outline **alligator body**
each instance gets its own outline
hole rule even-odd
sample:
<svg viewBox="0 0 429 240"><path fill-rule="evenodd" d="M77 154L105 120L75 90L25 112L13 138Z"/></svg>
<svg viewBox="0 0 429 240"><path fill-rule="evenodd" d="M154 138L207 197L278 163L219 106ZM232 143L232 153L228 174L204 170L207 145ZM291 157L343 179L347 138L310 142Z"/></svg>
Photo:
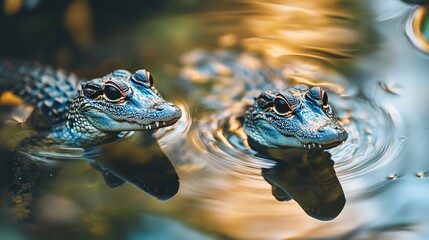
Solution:
<svg viewBox="0 0 429 240"><path fill-rule="evenodd" d="M0 94L8 91L21 98L24 104L33 106L33 111L23 122L36 131L35 135L21 141L15 150L11 166L12 181L9 190L9 198L15 211L15 216L19 219L27 219L30 213L33 187L39 175L40 163L31 159L31 154L37 153L38 147L42 149L48 146L59 146L77 148L88 148L111 142L133 131L151 131L174 124L181 116L181 110L173 104L164 100L153 85L153 78L147 70L139 70L132 74L125 70L117 70L105 76L87 81L80 80L73 74L68 75L62 71L39 65L16 61L0 61ZM116 176L106 173L104 178L122 183L124 182Z"/></svg>
<svg viewBox="0 0 429 240"><path fill-rule="evenodd" d="M328 102L328 96L326 92L319 87L314 87L310 88L305 85L298 85L293 87L279 90L269 91L261 93L255 101L254 105L249 107L245 114L244 128L248 135L250 142L254 148L264 147L277 148L291 147L298 148L314 148L325 149L335 147L347 139L348 135L344 128L339 124L333 111Z"/></svg>
<svg viewBox="0 0 429 240"><path fill-rule="evenodd" d="M181 110L175 105L164 100L153 85L153 78L147 70L139 70L132 74L125 70L117 70L108 75L85 82L79 80L73 75L67 75L61 70L56 71L48 67L44 67L34 64L28 64L16 62L0 62L0 91L10 90L27 104L33 105L35 109L28 119L28 125L37 130L51 130L46 137L55 141L60 141L73 146L82 147L94 146L113 141L128 131L153 130L174 124L181 117Z"/></svg>
<svg viewBox="0 0 429 240"><path fill-rule="evenodd" d="M182 76L186 83L200 83L213 86L210 93L203 93L210 97L198 96L210 108L214 108L220 112L233 113L237 115L244 115L244 130L248 138L249 145L254 149L269 148L283 148L287 147L312 149L310 148L326 149L334 147L346 140L349 135L339 123L331 107L328 103L328 94L318 86L310 87L303 84L285 88L290 80L283 76L280 69L277 69L255 53L219 51L211 52L202 51L191 53L185 60ZM238 108L244 108L244 110L234 110ZM228 118L237 117L232 115ZM214 99L213 95L217 95Z"/></svg>
<svg viewBox="0 0 429 240"><path fill-rule="evenodd" d="M332 220L340 214L346 201L340 182L335 175L334 164L330 154L323 150L335 147L347 139L348 134L337 119L332 107L328 102L328 93L307 77L303 82L304 76L317 76L320 80L320 75L307 75L305 65L298 65L287 63L273 63L256 53L223 50L213 51L199 51L192 52L183 58L184 67L182 73L183 86L191 88L200 85L197 90L191 89L187 90L207 109L216 112L201 119L198 130L206 151L211 154L207 158L214 156L221 158L222 165L226 162L226 170L219 170L220 166L215 165L212 167L221 173L222 179L227 179L231 173L231 187L244 192L250 184L240 185L234 181L238 175L241 179L248 172L248 178L253 180L255 166L260 166L262 176L272 187L272 195L279 201L295 200L309 216L322 220ZM226 191L221 193L231 198L234 193ZM204 189L210 197L213 189L207 190L205 185ZM249 187L248 191L253 194L257 191ZM195 161L203 157L199 153ZM181 151L181 146L175 151ZM304 82L308 85L300 84Z"/></svg>

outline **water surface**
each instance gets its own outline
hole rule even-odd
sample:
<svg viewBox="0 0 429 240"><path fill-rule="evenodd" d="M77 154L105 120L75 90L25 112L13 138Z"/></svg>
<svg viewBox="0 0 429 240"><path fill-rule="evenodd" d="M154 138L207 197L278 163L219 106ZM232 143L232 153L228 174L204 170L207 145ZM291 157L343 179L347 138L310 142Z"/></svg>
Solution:
<svg viewBox="0 0 429 240"><path fill-rule="evenodd" d="M233 4L228 2L213 6L191 1L164 2L148 7L154 11L140 15L136 9L123 17L113 9L127 8L122 5L107 4L103 9L93 2L77 1L72 5L60 2L63 12L49 18L60 20L45 27L35 24L27 27L40 34L58 28L62 34L52 34L54 44L48 48L46 39L35 40L34 48L24 51L5 47L1 55L39 60L73 70L88 78L104 74L116 68L149 68L156 78L154 83L166 99L176 101L185 114L176 126L158 131L155 135L162 149L173 165L180 179L180 189L171 201L159 201L130 184L110 189L99 173L84 160L64 161L60 171L48 171L37 191L34 222L16 225L2 212L0 234L21 239L53 239L61 237L149 239L175 237L182 239L242 238L247 239L319 238L358 239L388 238L395 239L426 239L428 226L427 181L429 166L427 161L428 125L426 68L429 58L406 31L407 24L416 8L398 1L317 1L242 1ZM345 143L324 153L305 152L298 156L310 156L311 161L266 158L249 148L240 121L245 106L261 91L300 83L321 86L328 91L331 105L350 136ZM15 30L11 37L19 39L14 43L4 39L1 45L19 47L25 43L19 21L27 26L29 19L38 19L41 23L50 17L41 17L44 13L53 11L53 7L43 1L34 8L22 8L16 15L2 16L4 29L11 28ZM124 161L139 162L146 153L140 135L136 135L105 147L98 156L106 161L113 153L123 153ZM21 129L3 128L1 134L2 166L6 166L13 146L27 133ZM75 8L87 10L87 22L62 26L63 17ZM249 70L241 72L243 81L231 81L230 71L239 67ZM259 78L250 84L245 79L248 74L259 74ZM197 63L209 66L203 74L194 68ZM237 53L237 58L218 60L232 52ZM2 169L2 188L8 182ZM310 187L321 183L319 192ZM324 207L334 209L328 213L323 212Z"/></svg>

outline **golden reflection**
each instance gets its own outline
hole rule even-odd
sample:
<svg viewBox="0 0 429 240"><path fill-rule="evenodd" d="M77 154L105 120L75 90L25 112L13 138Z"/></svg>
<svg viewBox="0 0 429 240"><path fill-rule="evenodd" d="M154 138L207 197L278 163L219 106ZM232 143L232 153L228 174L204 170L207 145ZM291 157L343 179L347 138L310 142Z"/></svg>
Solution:
<svg viewBox="0 0 429 240"><path fill-rule="evenodd" d="M82 48L86 48L91 46L93 42L92 17L90 6L86 0L74 0L68 7L65 13L64 18L64 23L66 28L74 41L78 46Z"/></svg>
<svg viewBox="0 0 429 240"><path fill-rule="evenodd" d="M205 167L192 175L179 171L181 179L181 188L175 202L186 202L186 211L198 216L196 224L202 229L209 228L233 239L272 239L297 238L314 234L318 237L333 236L343 233L348 229L353 228L352 224L338 224L338 221L343 221L351 214L340 214L345 206L345 196L334 170L332 160L323 156L305 159L297 157L294 161L286 161L260 162L253 155L249 157L249 150L239 148L247 145L240 142L244 137L238 134L239 122L230 117L235 115L230 112L245 108L236 105L244 100L236 93L235 88L252 90L258 87L253 86L246 88L246 78L229 81L199 60L204 54L200 51L189 55L183 61L188 71L185 76L196 84L213 83L215 90L216 84L222 84L223 94L218 94L215 103L224 102L226 107L218 117L228 122L227 127L213 123L208 130L199 125L201 133L199 141L192 142L188 140L186 145L181 147L196 151L185 162L204 162ZM204 15L211 23L209 30L219 33L218 44L223 48L235 47L240 50L257 54L239 54L234 63L254 71L265 69L272 85L284 87L285 78L291 85L298 84L317 85L341 95L346 94L344 79L333 67L343 67L342 63L350 63L360 49L364 35L358 20L357 2L339 0L325 1L306 0L302 1L282 0L257 1L253 0L241 0L219 11ZM344 116L344 122L351 122L351 113ZM284 167L286 162L292 166L288 172ZM199 70L195 68L200 62L204 65ZM287 158L287 153L278 158ZM279 201L275 198L282 200L293 199L289 201ZM316 219L333 221L323 222ZM234 100L230 96L239 96Z"/></svg>
<svg viewBox="0 0 429 240"><path fill-rule="evenodd" d="M283 60L283 56L289 58L295 56L300 57L319 58L323 60L350 58L356 47L359 37L353 26L352 22L353 14L350 9L338 8L339 4L344 1L335 0L333 1L283 1L275 0L263 2L252 0L248 2L257 10L258 14L256 17L246 18L246 23L251 26L252 36L244 39L244 44L249 50L261 52L267 58Z"/></svg>
<svg viewBox="0 0 429 240"><path fill-rule="evenodd" d="M22 99L14 94L10 91L6 91L0 95L0 105L21 105L24 103Z"/></svg>
<svg viewBox="0 0 429 240"><path fill-rule="evenodd" d="M4 11L6 15L13 15L15 14L22 8L23 4L23 0L4 0L3 3Z"/></svg>
<svg viewBox="0 0 429 240"><path fill-rule="evenodd" d="M429 44L422 32L422 28L425 20L427 20L429 11L429 6L422 6L417 9L410 20L408 24L411 24L411 28L407 29L408 31L412 30L412 33L408 32L410 39L416 46L417 47L425 52L429 53Z"/></svg>
<svg viewBox="0 0 429 240"><path fill-rule="evenodd" d="M219 37L218 41L220 46L223 47L228 48L226 47L231 47L237 44L238 42L237 36L234 34L227 34L220 37Z"/></svg>
<svg viewBox="0 0 429 240"><path fill-rule="evenodd" d="M363 37L360 31L363 27L358 24L358 2L339 0L323 1L305 0L301 1L287 0L271 0L267 1L249 0L242 0L235 4L231 4L228 11L210 13L204 16L213 22L212 30L221 32L227 36L233 35L235 39L249 51L261 53L266 59L279 63L293 59L310 59L326 63L337 63L341 61L351 59L357 52Z"/></svg>

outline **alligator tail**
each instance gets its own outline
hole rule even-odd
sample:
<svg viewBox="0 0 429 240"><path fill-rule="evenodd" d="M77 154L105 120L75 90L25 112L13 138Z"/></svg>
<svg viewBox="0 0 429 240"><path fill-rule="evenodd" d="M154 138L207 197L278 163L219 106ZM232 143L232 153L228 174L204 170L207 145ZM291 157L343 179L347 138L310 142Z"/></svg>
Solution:
<svg viewBox="0 0 429 240"><path fill-rule="evenodd" d="M21 99L24 104L33 106L37 109L48 119L53 119L55 123L57 119L61 119L65 116L66 108L70 102L78 93L79 86L80 82L76 76L72 74L67 74L62 70L58 70L36 63L27 62L18 60L0 60L0 94L10 92ZM2 104L1 99L0 104Z"/></svg>

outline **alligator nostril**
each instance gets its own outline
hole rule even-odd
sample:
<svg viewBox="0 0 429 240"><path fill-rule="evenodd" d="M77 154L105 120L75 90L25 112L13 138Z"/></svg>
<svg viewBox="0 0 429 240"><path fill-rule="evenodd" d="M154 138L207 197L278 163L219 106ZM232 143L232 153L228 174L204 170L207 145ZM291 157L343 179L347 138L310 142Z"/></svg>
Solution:
<svg viewBox="0 0 429 240"><path fill-rule="evenodd" d="M326 131L326 126L323 126L318 128L318 132L322 132Z"/></svg>
<svg viewBox="0 0 429 240"><path fill-rule="evenodd" d="M340 129L337 125L333 124L327 124L318 128L318 132L324 132L330 130L330 129L335 131L339 131Z"/></svg>
<svg viewBox="0 0 429 240"><path fill-rule="evenodd" d="M162 105L156 105L154 108L159 111L165 110L163 109L166 108Z"/></svg>

